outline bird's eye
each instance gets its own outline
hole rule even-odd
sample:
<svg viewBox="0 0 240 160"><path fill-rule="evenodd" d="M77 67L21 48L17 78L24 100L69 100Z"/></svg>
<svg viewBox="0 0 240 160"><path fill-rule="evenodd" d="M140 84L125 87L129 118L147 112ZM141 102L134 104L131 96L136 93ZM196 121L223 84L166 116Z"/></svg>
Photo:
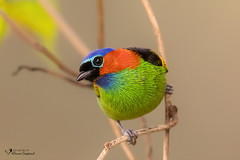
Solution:
<svg viewBox="0 0 240 160"><path fill-rule="evenodd" d="M101 66L103 63L103 57L95 57L93 60L93 64L96 66Z"/></svg>

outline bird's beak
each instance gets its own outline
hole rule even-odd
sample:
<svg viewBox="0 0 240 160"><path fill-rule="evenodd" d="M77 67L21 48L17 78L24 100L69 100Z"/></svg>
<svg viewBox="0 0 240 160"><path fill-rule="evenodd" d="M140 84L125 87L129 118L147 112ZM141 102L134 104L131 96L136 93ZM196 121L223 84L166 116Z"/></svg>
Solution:
<svg viewBox="0 0 240 160"><path fill-rule="evenodd" d="M93 70L85 71L80 71L79 76L78 74L76 81L77 79L77 82L87 78L89 77L94 73L92 72L96 69L91 69Z"/></svg>

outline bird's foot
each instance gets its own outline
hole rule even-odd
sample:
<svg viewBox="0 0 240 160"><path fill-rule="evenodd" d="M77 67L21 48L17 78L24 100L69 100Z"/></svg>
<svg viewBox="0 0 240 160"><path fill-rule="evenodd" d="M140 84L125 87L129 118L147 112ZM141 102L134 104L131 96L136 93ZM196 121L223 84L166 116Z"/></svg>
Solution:
<svg viewBox="0 0 240 160"><path fill-rule="evenodd" d="M128 137L127 141L129 145L130 144L135 145L137 141L136 140L138 137L137 131L136 133L134 130L125 130L123 131L122 131L124 135L127 135Z"/></svg>
<svg viewBox="0 0 240 160"><path fill-rule="evenodd" d="M137 132L136 132L133 130L124 130L119 120L116 121L119 127L120 128L123 135L127 135L128 137L127 141L129 145L130 144L135 145L136 144L136 140L138 136Z"/></svg>
<svg viewBox="0 0 240 160"><path fill-rule="evenodd" d="M172 86L168 84L167 83L166 89L166 93L171 94L173 94L173 86Z"/></svg>

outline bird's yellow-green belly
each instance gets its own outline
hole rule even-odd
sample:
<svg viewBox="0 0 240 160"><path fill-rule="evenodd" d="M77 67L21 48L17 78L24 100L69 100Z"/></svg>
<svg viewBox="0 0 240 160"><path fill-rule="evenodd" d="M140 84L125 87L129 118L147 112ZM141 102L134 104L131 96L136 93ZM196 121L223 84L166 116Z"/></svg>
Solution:
<svg viewBox="0 0 240 160"><path fill-rule="evenodd" d="M154 93L156 94L151 93L147 93L143 94L140 96L133 96L129 97L126 93L126 95L121 94L117 94L113 96L109 96L108 94L101 94L101 98L98 98L98 102L100 106L103 111L108 117L113 119L116 120L124 120L133 119L144 115L150 112L156 108L158 106L162 99L164 94L160 89L157 94L157 92ZM113 97L118 96L117 99ZM163 90L166 87L162 87Z"/></svg>

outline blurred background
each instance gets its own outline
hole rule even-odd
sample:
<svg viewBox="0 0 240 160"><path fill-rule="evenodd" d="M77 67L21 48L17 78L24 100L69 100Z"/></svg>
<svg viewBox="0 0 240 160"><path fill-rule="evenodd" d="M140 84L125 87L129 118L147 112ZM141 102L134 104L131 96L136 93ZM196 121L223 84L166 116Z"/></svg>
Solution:
<svg viewBox="0 0 240 160"><path fill-rule="evenodd" d="M239 152L240 144L240 103L239 99L240 91L240 46L240 0L227 1L223 0L200 1L183 0L179 1L149 0L152 6L160 27L166 49L169 71L168 76L170 84L174 86L173 103L177 105L179 111L180 123L171 130L170 147L170 160L240 160ZM30 159L39 160L63 160L96 159L100 153L105 142L114 139L114 135L107 119L98 106L94 91L86 88L79 88L54 77L38 72L23 71L16 76L11 75L21 65L47 67L45 63L39 59L36 52L14 34L10 34L1 42L0 51L0 156L0 160L26 160ZM157 47L151 26L140 0L105 1L104 3L106 46L116 48L131 46L138 46L151 48L157 50ZM97 1L76 1L72 0L66 1L58 0L59 10L67 21L92 51L97 48ZM57 42L57 51L61 60L69 67L77 71L82 59L63 36L59 34ZM157 109L145 116L149 126L160 124L164 123L164 106L162 103ZM153 146L153 159L162 159L163 132L151 134ZM7 155L4 151L10 148L17 149L28 149L35 152L35 156L21 156ZM141 160L145 157L144 153L143 138L139 138L136 146L130 146L137 158ZM120 146L111 150L106 159L114 159L118 160L127 159ZM141 128L138 120L123 121L124 128L135 129Z"/></svg>

